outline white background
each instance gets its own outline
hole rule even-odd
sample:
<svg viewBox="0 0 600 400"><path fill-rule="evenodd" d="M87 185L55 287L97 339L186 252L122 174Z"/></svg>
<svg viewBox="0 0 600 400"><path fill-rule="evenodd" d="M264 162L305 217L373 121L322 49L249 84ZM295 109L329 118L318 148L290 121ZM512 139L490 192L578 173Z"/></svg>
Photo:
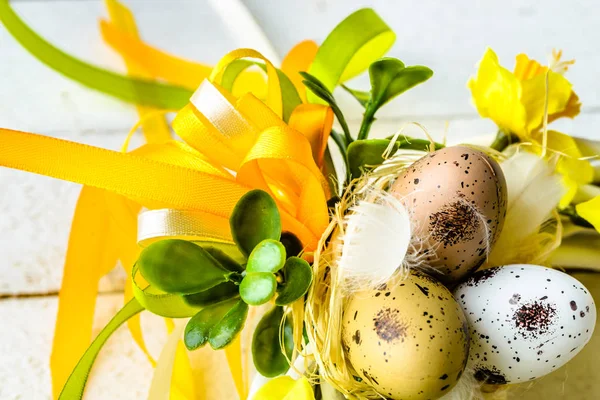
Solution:
<svg viewBox="0 0 600 400"><path fill-rule="evenodd" d="M389 54L403 60L407 65L424 64L436 72L429 82L408 92L383 109L374 129L377 135L391 134L408 121L422 122L436 139L441 139L446 123L449 140L455 141L495 131L492 123L478 118L465 85L487 45L496 50L503 64L512 70L516 53L524 52L544 63L553 48L563 48L566 59L576 58L577 62L568 75L583 103L582 114L575 120L562 121L552 126L570 134L600 139L600 86L598 76L600 61L597 40L600 35L600 8L597 0L569 1L472 1L244 0L245 5L262 28L279 59L298 41L312 38L319 43L344 16L364 5L372 6L397 33L397 42ZM50 382L48 364L56 305L70 223L79 185L0 168L0 399L49 399ZM71 82L38 62L14 41L5 29L0 26L0 127L36 132L116 150L137 118L133 107ZM142 36L147 42L189 59L214 64L224 53L238 47L255 47L268 53L268 48L243 29L229 27L209 1L199 0L124 1L135 13ZM101 41L97 21L107 13L101 0L18 0L12 2L17 12L39 33L61 49L84 60L123 73L124 67L118 56ZM144 399L152 371L123 328L109 343L97 362L86 399ZM562 384L569 371L560 371L547 386L544 396L549 399L576 398L571 390L600 389L593 377L593 357L580 356L580 366L572 368L564 390ZM120 305L123 277L116 273L101 283L102 295L98 304L96 333ZM355 130L361 111L343 92L338 95ZM163 339L162 330L152 321L148 321L156 343ZM519 394L520 398L538 398L540 387ZM221 10L234 6L236 1L221 1ZM358 79L353 86L365 88L366 79Z"/></svg>

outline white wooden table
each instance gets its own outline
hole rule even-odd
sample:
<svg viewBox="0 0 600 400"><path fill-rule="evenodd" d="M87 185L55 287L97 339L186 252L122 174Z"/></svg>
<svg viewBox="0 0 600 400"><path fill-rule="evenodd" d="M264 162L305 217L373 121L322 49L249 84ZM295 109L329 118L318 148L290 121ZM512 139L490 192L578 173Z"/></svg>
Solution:
<svg viewBox="0 0 600 400"><path fill-rule="evenodd" d="M577 62L568 75L585 106L577 120L559 121L553 128L577 135L600 139L600 87L598 83L600 60L596 38L600 37L600 4L595 0L572 2L549 0L543 2L510 0L478 2L464 0L449 2L430 0L412 1L306 0L245 0L246 7L254 16L280 58L298 41L309 38L319 41L346 15L361 6L372 5L396 31L398 39L390 54L410 64L425 64L436 72L431 81L402 96L384 109L374 129L381 136L393 133L407 121L421 121L439 140L448 121L448 138L458 141L462 138L494 132L493 123L479 119L472 105L466 83L487 45L495 49L503 64L512 69L516 53L523 52L544 61L553 48L563 48L566 58L576 58ZM0 399L50 399L50 378L48 364L63 262L72 214L79 189L79 185L0 168ZM50 135L117 150L128 129L138 120L132 106L92 91L59 75L38 62L16 43L4 28L0 26L0 126ZM267 51L266 45L224 23L219 13L205 0L124 1L134 10L144 40L175 54L213 64L226 52L237 47L252 47ZM121 72L125 71L121 59L102 42L97 23L107 13L101 0L13 0L15 10L43 36L67 52L92 63ZM152 370L123 327L110 340L97 361L86 395L86 399L144 399L147 392ZM121 304L124 276L115 272L102 281L95 328L97 333ZM553 379L559 383L539 387L519 394L519 398L539 398L543 389L545 399L581 398L560 390L565 372L560 371ZM568 388L589 386L600 392L597 368L592 356L581 356L591 378L572 377L565 383ZM144 323L149 326L151 347L156 352L165 336L158 319L144 316ZM346 115L360 116L360 109L344 93L339 93ZM365 86L366 79L358 79L354 86ZM350 118L355 129L359 118Z"/></svg>

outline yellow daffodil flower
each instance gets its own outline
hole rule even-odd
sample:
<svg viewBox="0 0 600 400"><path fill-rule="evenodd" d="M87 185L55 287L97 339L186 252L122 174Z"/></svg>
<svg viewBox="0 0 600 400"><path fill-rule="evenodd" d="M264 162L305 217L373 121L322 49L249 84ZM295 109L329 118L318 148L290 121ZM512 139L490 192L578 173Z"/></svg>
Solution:
<svg viewBox="0 0 600 400"><path fill-rule="evenodd" d="M295 380L288 376L283 376L272 380L263 385L253 397L252 400L313 400L315 399L313 390L309 382L305 377Z"/></svg>
<svg viewBox="0 0 600 400"><path fill-rule="evenodd" d="M472 93L473 101L480 115L493 120L501 131L519 136L519 140L534 143L533 151L540 153L545 142L547 157L560 156L557 166L557 172L561 173L565 184L569 189L559 206L564 207L570 203L577 192L578 187L591 182L593 178L593 169L589 162L584 159L574 139L568 135L552 130L548 131L545 139L542 131L547 98L548 123L562 117L573 118L580 113L581 104L577 95L572 89L572 84L562 75L574 61L561 61L562 52L554 52L550 68L545 66L523 54L517 55L515 68L512 72L500 65L498 58L494 51L488 48L479 64L477 74L469 80L468 85Z"/></svg>
<svg viewBox="0 0 600 400"><path fill-rule="evenodd" d="M488 48L479 64L479 68L475 76L470 79L468 83L475 106L482 117L491 119L504 131L516 134L522 140L531 140L531 132L536 132L542 127L545 107L546 91L546 72L548 80L548 123L560 117L574 117L579 113L581 105L577 96L572 89L572 85L562 74L572 62L560 62L561 52L554 53L553 67L549 70L524 54L519 54L516 59L516 65L513 73L500 65L498 58L494 51Z"/></svg>

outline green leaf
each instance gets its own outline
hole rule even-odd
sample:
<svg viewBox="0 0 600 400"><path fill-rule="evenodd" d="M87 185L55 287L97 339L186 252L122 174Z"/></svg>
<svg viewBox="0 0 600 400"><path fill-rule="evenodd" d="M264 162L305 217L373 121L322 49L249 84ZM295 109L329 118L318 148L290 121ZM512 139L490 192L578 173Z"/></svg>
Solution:
<svg viewBox="0 0 600 400"><path fill-rule="evenodd" d="M367 139L357 140L348 147L348 160L351 176L354 179L360 177L364 171L371 167L375 167L384 162L383 154L389 145L391 138L384 139ZM402 137L397 140L390 153L391 156L399 149L410 149L415 150L428 151L430 144L429 140ZM435 143L435 149L438 150L445 147L443 144Z"/></svg>
<svg viewBox="0 0 600 400"><path fill-rule="evenodd" d="M286 258L286 250L282 243L276 240L268 239L259 243L250 254L246 268L248 272L267 272L274 273L280 270L284 265Z"/></svg>
<svg viewBox="0 0 600 400"><path fill-rule="evenodd" d="M281 222L280 215L275 202L268 193L257 189L247 193L239 200L234 209L230 218L231 235L241 251L247 256L249 255L257 244L266 239L279 240L281 235Z"/></svg>
<svg viewBox="0 0 600 400"><path fill-rule="evenodd" d="M269 301L273 296L277 287L277 281L274 275L269 272L249 272L243 279L239 288L240 295L247 304L256 306L261 305Z"/></svg>
<svg viewBox="0 0 600 400"><path fill-rule="evenodd" d="M376 61L370 65L369 70L371 85L371 97L366 107L362 122L358 136L359 140L367 138L372 124L375 120L375 115L379 108L392 99L411 88L429 79L433 74L432 70L423 66L417 66L405 67L400 60L392 58L383 58Z"/></svg>
<svg viewBox="0 0 600 400"><path fill-rule="evenodd" d="M333 95L321 81L315 77L306 72L300 72L301 76L304 78L303 83L310 91L323 100L331 107L343 130L346 143L346 145L353 141L348 125L341 110L337 104Z"/></svg>
<svg viewBox="0 0 600 400"><path fill-rule="evenodd" d="M237 272L244 272L244 267L239 263L231 257L224 251L212 246L200 246L204 249L213 257L226 269L230 271Z"/></svg>
<svg viewBox="0 0 600 400"><path fill-rule="evenodd" d="M384 161L383 154L388 146L389 146L390 140L386 139L366 139L362 140L357 140L348 147L348 160L351 176L354 179L360 177L365 168L372 166L378 166ZM397 150L398 146L395 144L393 151Z"/></svg>
<svg viewBox="0 0 600 400"><path fill-rule="evenodd" d="M200 309L200 307L188 304L180 294L172 293L167 293L145 282L143 289L137 279L140 274L138 263L133 266L131 274L133 294L137 301L147 310L156 315L162 316L166 318L188 318L196 314Z"/></svg>
<svg viewBox="0 0 600 400"><path fill-rule="evenodd" d="M211 329L220 322L238 301L237 299L232 299L227 301L221 302L205 308L200 311L189 320L184 331L184 343L189 350L194 350L206 344L209 338Z"/></svg>
<svg viewBox="0 0 600 400"><path fill-rule="evenodd" d="M235 243L231 242L230 243L218 242L207 240L192 240L192 242L200 246L206 250L214 256L210 249L215 249L225 254L228 258L232 260L239 265L245 264L247 260L246 256L242 254L240 250Z"/></svg>
<svg viewBox="0 0 600 400"><path fill-rule="evenodd" d="M254 332L252 343L252 351L254 364L258 372L265 377L275 377L283 374L287 372L289 368L289 364L281 349L280 340L280 332L281 322L284 316L284 312L282 307L277 306L265 314L259 322ZM293 331L291 322L287 318L283 328L283 333L285 349L288 358L291 358L293 350Z"/></svg>
<svg viewBox="0 0 600 400"><path fill-rule="evenodd" d="M312 268L310 266L305 260L297 257L291 257L285 262L284 271L285 282L278 296L274 302L278 305L286 305L291 303L302 297L308 290L312 282L313 276Z"/></svg>
<svg viewBox="0 0 600 400"><path fill-rule="evenodd" d="M208 339L209 343L214 350L218 350L225 347L234 340L237 334L241 331L244 326L248 311L248 305L240 299L235 304L219 322L211 328Z"/></svg>
<svg viewBox="0 0 600 400"><path fill-rule="evenodd" d="M303 246L301 242L296 235L290 232L283 232L280 241L283 245L285 247L286 255L291 256L297 256L304 250Z"/></svg>
<svg viewBox="0 0 600 400"><path fill-rule="evenodd" d="M94 362L98 354L111 335L126 321L136 315L144 309L135 298L129 301L110 321L102 330L94 340L83 355L67 380L59 396L59 400L80 400L83 396L85 386Z"/></svg>
<svg viewBox="0 0 600 400"><path fill-rule="evenodd" d="M371 84L371 106L377 110L384 104L411 88L429 79L433 74L432 70L424 66L417 66L405 67L400 60L392 58L383 58L373 63L369 68Z"/></svg>
<svg viewBox="0 0 600 400"><path fill-rule="evenodd" d="M189 320L184 333L184 343L189 350L194 350L205 345L208 342L214 350L218 350L228 345L243 328L247 315L248 309L248 305L239 299L233 299L206 307Z"/></svg>
<svg viewBox="0 0 600 400"><path fill-rule="evenodd" d="M88 87L128 102L163 109L178 110L188 103L192 92L186 88L164 84L152 81L132 78L96 67L71 56L50 44L23 22L10 6L8 1L2 0L0 4L0 19L8 31L23 47L44 64L67 77Z"/></svg>
<svg viewBox="0 0 600 400"><path fill-rule="evenodd" d="M355 90L350 88L345 85L341 85L341 87L354 97L363 107L366 107L368 102L370 99L370 92L366 91Z"/></svg>
<svg viewBox="0 0 600 400"><path fill-rule="evenodd" d="M419 139L403 136L402 136L396 140L399 149L409 149L423 151L429 151L430 146L431 142L425 139ZM441 143L434 142L435 151L441 149L445 147L445 145ZM395 136L393 135L386 138L386 139L390 140Z"/></svg>
<svg viewBox="0 0 600 400"><path fill-rule="evenodd" d="M227 270L203 248L189 241L174 239L169 239L153 243L142 251L138 260L137 264L143 277L153 286L167 293L186 294L192 294L206 290L227 281L232 272Z"/></svg>
<svg viewBox="0 0 600 400"><path fill-rule="evenodd" d="M204 307L230 299L239 295L239 290L238 286L232 282L224 282L204 291L198 293L183 295L184 301L191 306Z"/></svg>

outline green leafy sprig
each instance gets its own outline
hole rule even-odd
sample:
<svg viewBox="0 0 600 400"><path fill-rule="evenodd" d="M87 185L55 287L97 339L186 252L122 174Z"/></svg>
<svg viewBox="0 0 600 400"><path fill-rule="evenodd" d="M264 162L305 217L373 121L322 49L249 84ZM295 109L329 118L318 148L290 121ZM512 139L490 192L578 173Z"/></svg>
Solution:
<svg viewBox="0 0 600 400"><path fill-rule="evenodd" d="M142 251L137 263L140 273L153 286L167 293L181 295L186 303L202 309L188 321L184 335L184 343L188 349L194 350L208 344L214 349L222 349L232 342L244 326L250 306L258 306L274 300L274 308L262 318L254 334L252 345L256 367L264 376L277 376L287 371L293 346L291 322L287 319L283 325L283 336L279 335L281 324L285 314L283 307L303 298L312 283L313 273L309 264L299 256L303 246L296 236L288 232L282 233L281 220L275 201L265 191L253 190L242 197L234 209L230 219L230 225L232 236L245 261L241 263L225 252L216 248L183 240L164 240L152 244ZM283 355L280 337L285 338L283 345L288 355Z"/></svg>
<svg viewBox="0 0 600 400"><path fill-rule="evenodd" d="M369 140L368 136L372 125L376 120L375 115L380 108L394 98L415 86L428 80L433 74L432 70L423 66L414 66L406 67L402 61L394 58L382 58L371 64L369 70L371 87L370 91L355 90L343 85L341 86L356 99L365 109L361 125L355 140L353 137L345 118L332 93L317 77L305 72L300 72L303 78L303 82L307 89L326 102L332 109L344 133L343 137L332 129L331 136L339 149L346 168L346 184L358 177L371 166L378 165L383 162L382 154L390 144L390 139L381 139ZM392 154L399 148L427 149L429 142L417 139L407 139L399 140L393 145Z"/></svg>

